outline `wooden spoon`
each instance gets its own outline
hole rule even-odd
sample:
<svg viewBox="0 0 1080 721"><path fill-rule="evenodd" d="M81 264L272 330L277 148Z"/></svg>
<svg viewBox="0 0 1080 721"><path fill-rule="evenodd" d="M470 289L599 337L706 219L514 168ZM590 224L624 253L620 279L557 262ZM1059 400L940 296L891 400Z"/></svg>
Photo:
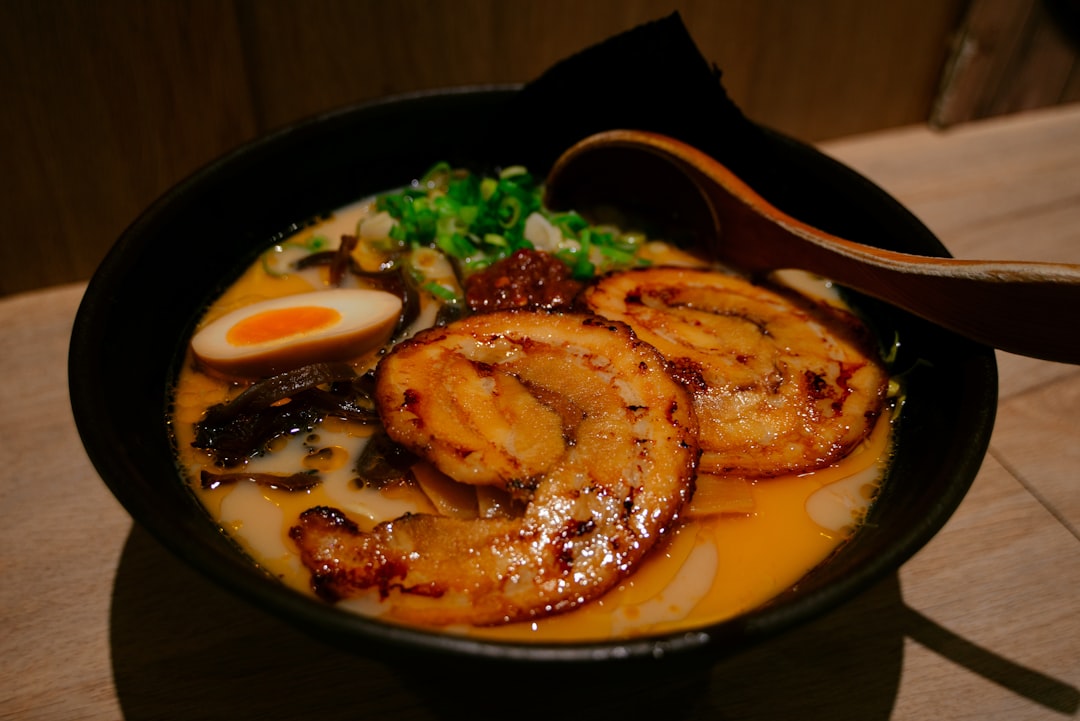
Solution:
<svg viewBox="0 0 1080 721"><path fill-rule="evenodd" d="M1028 262L964 260L921 256L884 250L839 238L792 218L768 203L724 166L706 154L670 137L642 131L616 130L592 135L567 150L556 162L547 179L547 198L552 207L567 207L567 201L590 200L606 178L667 190L667 198L684 195L681 212L715 239L716 256L750 273L787 268L809 271L899 307L978 342L1010 352L1055 361L1080 364L1080 334L1068 319L1080 311L1080 265ZM621 166L598 174L601 164L614 159L613 150L618 150ZM643 173L663 170L668 174L660 181Z"/></svg>

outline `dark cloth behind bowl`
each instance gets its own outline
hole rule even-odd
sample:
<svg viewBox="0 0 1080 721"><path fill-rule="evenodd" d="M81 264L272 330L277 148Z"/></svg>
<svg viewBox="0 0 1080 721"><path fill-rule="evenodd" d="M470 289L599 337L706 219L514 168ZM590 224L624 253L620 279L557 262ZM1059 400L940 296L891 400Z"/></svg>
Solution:
<svg viewBox="0 0 1080 721"><path fill-rule="evenodd" d="M876 186L798 141L750 120L729 97L721 81L721 71L703 57L677 12L615 36L562 60L512 96L491 123L487 133L488 157L507 164L522 164L542 176L561 153L588 135L611 129L646 130L672 136L712 156L774 205L795 218L839 236L883 248L934 255L944 254L938 243L917 244L928 233L915 219L901 227L882 227L871 209L850 204L843 213L834 213L833 201L846 193L845 183L861 183L866 193L899 210L899 205ZM629 180L613 170L595 183L622 182L612 194L627 198ZM678 201L678 190L658 181L650 186L667 194L656 205ZM821 166L835 164L835 173L822 175Z"/></svg>
<svg viewBox="0 0 1080 721"><path fill-rule="evenodd" d="M761 162L765 146L760 129L746 118L728 96L721 82L721 72L702 56L677 12L667 17L637 27L599 43L556 64L523 88L509 104L505 116L493 119L491 138L507 147L515 147L520 156L521 137L529 138L527 157L514 160L540 172L545 171L557 156L580 139L600 131L623 128L653 131L674 137L705 151L740 175L750 174Z"/></svg>

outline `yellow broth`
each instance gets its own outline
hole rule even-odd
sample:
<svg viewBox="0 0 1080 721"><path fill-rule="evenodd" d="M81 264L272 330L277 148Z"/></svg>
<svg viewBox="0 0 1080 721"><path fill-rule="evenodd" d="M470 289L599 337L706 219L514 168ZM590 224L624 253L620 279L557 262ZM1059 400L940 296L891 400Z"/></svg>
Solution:
<svg viewBox="0 0 1080 721"><path fill-rule="evenodd" d="M875 496L890 455L891 418L885 412L870 437L840 462L814 472L755 481L735 481L742 497L724 513L688 514L632 574L607 594L571 612L530 622L483 628L454 628L447 631L497 639L548 641L601 640L692 628L726 619L764 603L791 586L843 544L856 529ZM318 505L340 508L364 530L407 513L436 512L431 500L418 490L394 489L381 492L355 484L355 463L373 428L329 417L312 432L276 440L270 453L249 460L245 470L275 472L318 471L323 483L306 491L277 490L246 482L205 490L198 480L201 469L215 469L211 455L192 446L194 427L208 407L235 397L243 387L200 371L189 357L176 382L172 423L180 466L187 472L193 490L212 517L262 567L289 586L312 595L310 572L302 565L288 532L303 511ZM326 284L325 270L282 273L264 260L253 265L208 309L202 324L251 302L318 289ZM330 238L353 232L371 206L359 202L285 243L300 244L317 234ZM393 609L372 594L339 602L342 607L393 621ZM830 302L840 302L824 283L800 277L792 282ZM688 262L679 251L657 244L649 246L656 262ZM375 366L376 355L354 361L358 373ZM435 301L430 297L418 323L431 323Z"/></svg>

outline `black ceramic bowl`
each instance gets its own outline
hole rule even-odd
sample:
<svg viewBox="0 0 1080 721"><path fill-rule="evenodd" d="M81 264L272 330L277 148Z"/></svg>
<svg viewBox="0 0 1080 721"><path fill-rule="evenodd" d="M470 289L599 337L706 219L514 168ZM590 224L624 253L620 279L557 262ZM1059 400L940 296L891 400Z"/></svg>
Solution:
<svg viewBox="0 0 1080 721"><path fill-rule="evenodd" d="M438 160L468 165L517 162L517 157L490 157L491 152L532 154L536 146L510 142L493 151L487 127L516 93L511 89L481 89L418 95L353 107L306 122L240 148L182 182L154 204L122 235L91 281L76 320L70 348L70 390L75 419L90 459L113 493L135 519L173 553L226 588L303 629L361 653L401 649L500 659L587 661L667 655L698 650L721 655L827 612L897 569L940 529L964 496L979 467L989 439L996 403L996 370L993 352L869 299L855 299L884 339L901 338L897 369L909 369L907 400L898 426L895 463L864 528L833 557L784 594L760 608L695 632L599 643L530 645L480 641L428 631L406 629L344 612L288 588L259 570L213 523L178 474L166 425L169 391L190 334L203 308L273 239L296 224L369 194L403 185ZM946 255L945 249L909 212L865 179L807 146L764 130L758 151L770 155L767 170L750 179L757 190L785 211L837 234L868 243L928 255Z"/></svg>

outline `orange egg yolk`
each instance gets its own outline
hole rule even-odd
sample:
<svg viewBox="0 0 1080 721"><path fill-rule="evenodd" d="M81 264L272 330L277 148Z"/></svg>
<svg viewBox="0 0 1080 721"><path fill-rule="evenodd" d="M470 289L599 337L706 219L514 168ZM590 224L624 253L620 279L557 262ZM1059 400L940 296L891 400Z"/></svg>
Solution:
<svg viewBox="0 0 1080 721"><path fill-rule="evenodd" d="M264 311L244 319L230 328L226 336L227 342L235 346L253 345L313 332L326 328L340 321L342 316L336 309L320 306L301 306Z"/></svg>

